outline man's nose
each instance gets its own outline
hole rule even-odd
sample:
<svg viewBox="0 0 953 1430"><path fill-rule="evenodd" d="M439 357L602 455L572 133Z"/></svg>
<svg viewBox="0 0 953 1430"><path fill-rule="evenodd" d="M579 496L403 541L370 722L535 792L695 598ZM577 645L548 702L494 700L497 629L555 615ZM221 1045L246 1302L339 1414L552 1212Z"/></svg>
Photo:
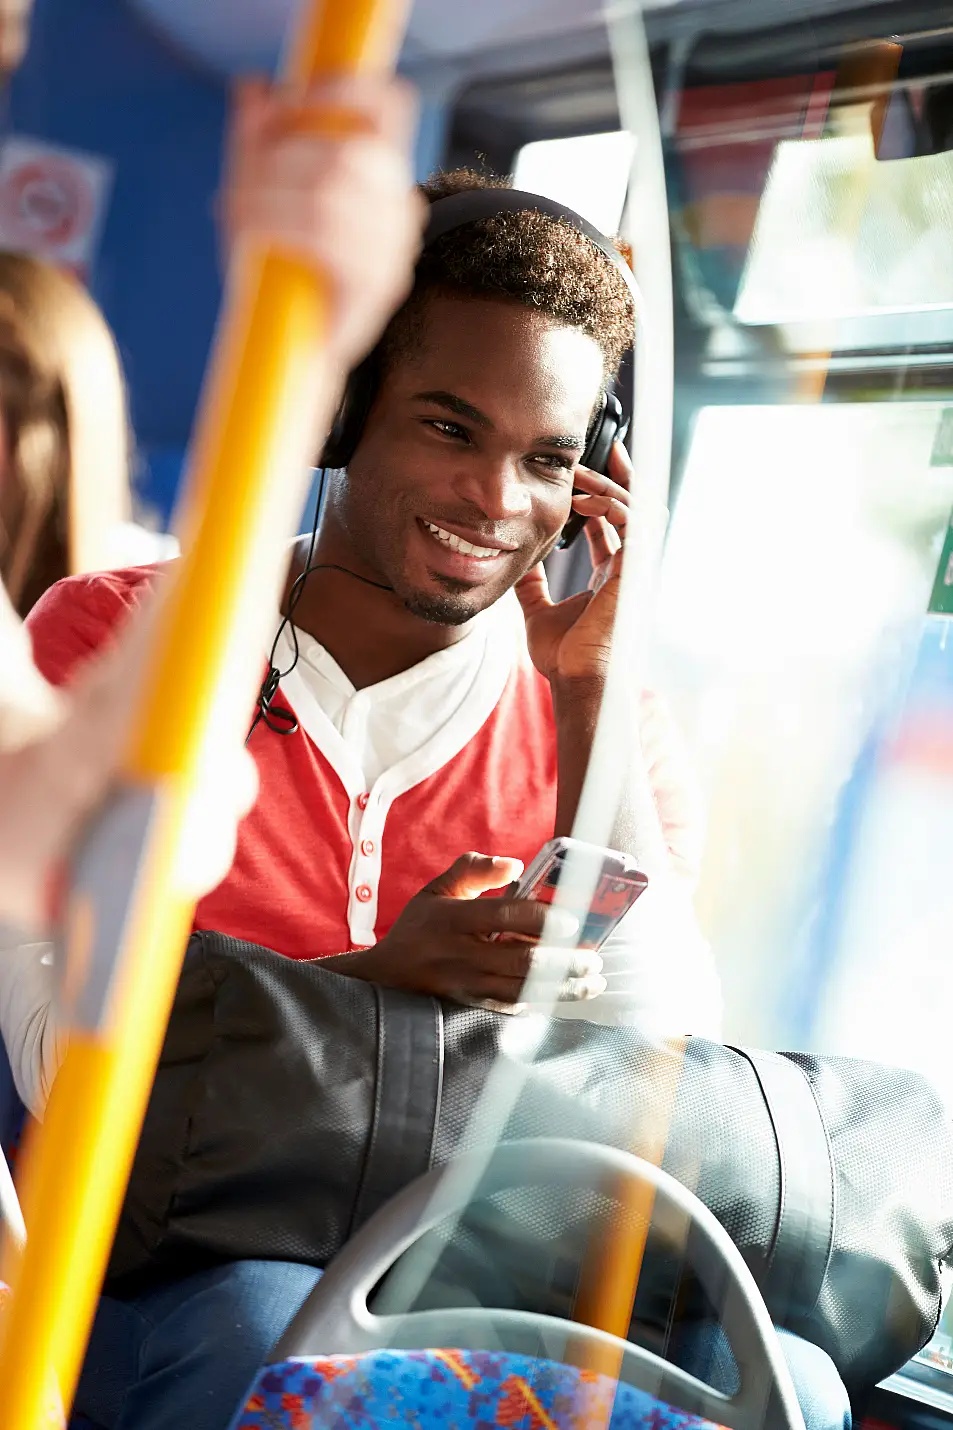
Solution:
<svg viewBox="0 0 953 1430"><path fill-rule="evenodd" d="M478 506L488 520L500 522L527 516L532 508L532 495L517 462L509 460L489 459L480 463L477 469L469 471L457 489L459 494Z"/></svg>

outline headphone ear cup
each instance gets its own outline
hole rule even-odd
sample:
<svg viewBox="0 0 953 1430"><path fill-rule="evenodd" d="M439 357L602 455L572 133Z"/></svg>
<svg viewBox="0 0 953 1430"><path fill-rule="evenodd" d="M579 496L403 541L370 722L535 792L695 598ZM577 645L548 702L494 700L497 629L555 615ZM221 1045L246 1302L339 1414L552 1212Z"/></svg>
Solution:
<svg viewBox="0 0 953 1430"><path fill-rule="evenodd" d="M345 392L316 465L324 469L335 469L341 466L346 466L349 455L342 462L341 457L346 453L347 405L347 393Z"/></svg>
<svg viewBox="0 0 953 1430"><path fill-rule="evenodd" d="M592 427L585 451L580 459L581 465L605 475L614 442L624 433L626 426L621 402L615 393L607 390L604 394L601 410Z"/></svg>
<svg viewBox="0 0 953 1430"><path fill-rule="evenodd" d="M324 446L318 465L327 469L340 469L348 466L360 442L366 421L376 395L379 372L376 353L372 353L362 364L349 375L341 402Z"/></svg>
<svg viewBox="0 0 953 1430"><path fill-rule="evenodd" d="M590 430L585 450L579 464L605 475L614 442L624 434L627 428L621 402L614 392L607 390L603 393L601 404ZM573 511L565 524L557 544L559 550L570 547L582 531L585 524L585 517L580 513Z"/></svg>

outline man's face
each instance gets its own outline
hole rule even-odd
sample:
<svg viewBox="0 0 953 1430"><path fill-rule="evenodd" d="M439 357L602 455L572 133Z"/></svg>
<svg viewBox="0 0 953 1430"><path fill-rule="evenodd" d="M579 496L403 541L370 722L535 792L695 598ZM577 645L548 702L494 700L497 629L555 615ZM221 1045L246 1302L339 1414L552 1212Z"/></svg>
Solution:
<svg viewBox="0 0 953 1430"><path fill-rule="evenodd" d="M414 615L443 624L461 624L493 603L551 550L570 512L573 471L584 450L587 427L603 381L603 356L597 343L576 329L560 326L547 317L509 302L433 295L426 304L418 340L391 361L345 481L333 495L331 509L357 554L383 576Z"/></svg>

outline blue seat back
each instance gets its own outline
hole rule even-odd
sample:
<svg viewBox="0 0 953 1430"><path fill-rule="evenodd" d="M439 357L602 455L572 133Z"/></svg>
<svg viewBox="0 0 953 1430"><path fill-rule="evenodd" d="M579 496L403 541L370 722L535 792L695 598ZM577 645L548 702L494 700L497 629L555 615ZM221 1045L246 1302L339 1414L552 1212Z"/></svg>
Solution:
<svg viewBox="0 0 953 1430"><path fill-rule="evenodd" d="M264 1368L230 1430L295 1430L307 1426L319 1430L344 1430L355 1425L413 1424L419 1430L476 1429L544 1430L578 1430L582 1426L608 1427L612 1430L713 1430L711 1422L672 1408L637 1388L579 1368L518 1354L488 1351L439 1350L403 1351L375 1350L356 1356L290 1359Z"/></svg>

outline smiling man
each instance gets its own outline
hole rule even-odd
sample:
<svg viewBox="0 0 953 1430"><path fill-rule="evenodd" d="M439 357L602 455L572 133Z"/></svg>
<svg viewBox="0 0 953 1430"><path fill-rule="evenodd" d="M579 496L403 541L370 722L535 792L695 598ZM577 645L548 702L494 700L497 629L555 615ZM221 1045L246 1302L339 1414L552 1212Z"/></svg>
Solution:
<svg viewBox="0 0 953 1430"><path fill-rule="evenodd" d="M489 215L447 231L424 248L409 297L350 384L326 459L331 467L318 540L295 548L271 665L248 745L258 766L260 798L241 826L232 872L198 907L195 924L270 947L293 958L331 958L341 973L419 992L514 1006L538 951L547 906L479 894L502 889L550 837L572 831L606 683L626 524L657 519L618 445L604 477L579 466L594 413L633 336L630 291L619 266L574 224L528 208L499 212L488 193ZM111 1430L225 1430L239 1396L318 1278L317 1267L246 1259L157 1280L102 1299L81 1390L81 1406ZM652 883L597 958L579 954L563 991L562 1015L634 1022L664 1034L717 1033L721 999L709 952L693 923L691 897L701 837L694 800L663 705L647 691L605 798L621 798L613 842L636 857ZM108 639L155 577L151 567L61 582L30 619L38 666L54 682L66 681L85 655ZM584 516L595 573L593 590L553 604L541 566L573 509ZM429 201L489 185L479 175L444 175L424 190Z"/></svg>
<svg viewBox="0 0 953 1430"><path fill-rule="evenodd" d="M619 266L572 224L531 209L498 213L488 216L452 229L424 247L412 292L350 387L329 456L348 464L331 471L315 551L298 544L284 600L286 618L272 661L283 677L249 739L260 773L260 799L242 826L232 873L199 907L195 925L241 937L297 958L336 957L340 972L417 991L514 1005L535 957L546 909L523 900L474 898L505 886L554 834L570 834L584 779L609 662L620 561L619 548L633 501L627 455L617 444L604 477L579 466L595 408L633 338L632 300ZM653 882L599 957L580 953L563 992L562 1011L603 1021L634 1020L665 1033L717 1032L721 1001L710 955L691 918L691 888L701 841L696 806L672 728L659 699L646 691L640 721L618 763L627 788L612 842L636 856ZM62 583L37 610L31 623L38 665L55 682L66 680L79 658L102 641L152 577L142 568ZM553 605L541 566L573 509L585 516L598 589ZM423 190L429 202L492 184L464 171L439 177Z"/></svg>

